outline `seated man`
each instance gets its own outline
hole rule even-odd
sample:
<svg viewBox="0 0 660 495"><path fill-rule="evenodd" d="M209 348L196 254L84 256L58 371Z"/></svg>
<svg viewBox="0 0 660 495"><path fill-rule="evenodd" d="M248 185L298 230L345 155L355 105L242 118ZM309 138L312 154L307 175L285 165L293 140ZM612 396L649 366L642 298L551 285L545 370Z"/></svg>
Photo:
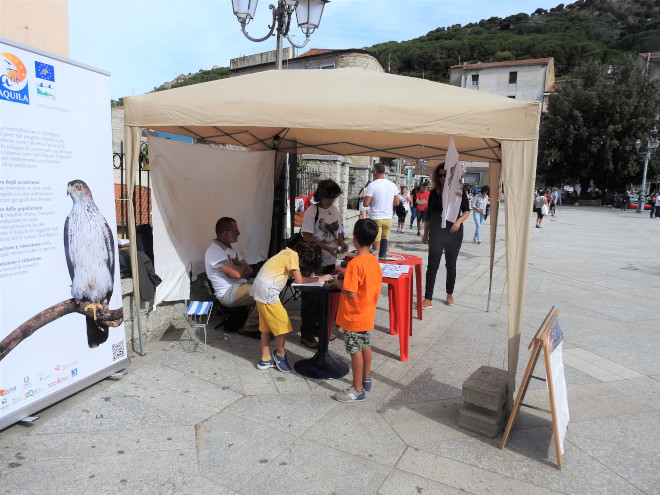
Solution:
<svg viewBox="0 0 660 495"><path fill-rule="evenodd" d="M253 285L246 280L254 274L250 265L232 248L231 244L237 242L240 232L234 219L229 217L221 217L216 224L216 237L206 251L205 256L206 273L218 300L222 305L230 308L253 305L255 301L250 292ZM254 331L259 338L258 325L258 314L255 307L251 312L245 324L244 329L246 333Z"/></svg>

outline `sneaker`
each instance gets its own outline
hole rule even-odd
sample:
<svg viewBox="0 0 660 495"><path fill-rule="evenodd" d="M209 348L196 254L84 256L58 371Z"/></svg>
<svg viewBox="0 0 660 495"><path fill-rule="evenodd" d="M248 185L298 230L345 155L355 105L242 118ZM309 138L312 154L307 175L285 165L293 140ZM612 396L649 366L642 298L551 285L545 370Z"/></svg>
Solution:
<svg viewBox="0 0 660 495"><path fill-rule="evenodd" d="M433 308L432 301L427 299L424 299L422 305L422 309L429 309Z"/></svg>
<svg viewBox="0 0 660 495"><path fill-rule="evenodd" d="M475 236L473 239L473 243L477 243L477 239Z"/></svg>
<svg viewBox="0 0 660 495"><path fill-rule="evenodd" d="M447 300L446 298L447 305L454 305L454 301L453 296L452 294L447 294Z"/></svg>
<svg viewBox="0 0 660 495"><path fill-rule="evenodd" d="M280 372L288 373L292 371L292 369L289 365L287 360L286 355L282 356L278 356L274 350L272 353L272 361L274 361L275 365Z"/></svg>
<svg viewBox="0 0 660 495"><path fill-rule="evenodd" d="M341 402L350 403L355 402L364 401L366 397L366 393L364 388L361 392L357 392L352 386L343 392L337 392L334 396L335 400Z"/></svg>
<svg viewBox="0 0 660 495"><path fill-rule="evenodd" d="M417 235L423 235L419 233L419 229L417 232Z"/></svg>
<svg viewBox="0 0 660 495"><path fill-rule="evenodd" d="M477 239L477 244L481 244L481 240L479 239Z"/></svg>
<svg viewBox="0 0 660 495"><path fill-rule="evenodd" d="M311 349L315 349L318 348L318 343L315 338L307 338L301 337L300 342L300 343L306 347Z"/></svg>
<svg viewBox="0 0 660 495"><path fill-rule="evenodd" d="M367 379L369 380L363 380L363 389L366 391L371 391L372 387L372 383L371 379Z"/></svg>
<svg viewBox="0 0 660 495"><path fill-rule="evenodd" d="M275 363L273 359L271 358L266 362L261 359L259 361L256 366L258 370L263 370L275 367Z"/></svg>

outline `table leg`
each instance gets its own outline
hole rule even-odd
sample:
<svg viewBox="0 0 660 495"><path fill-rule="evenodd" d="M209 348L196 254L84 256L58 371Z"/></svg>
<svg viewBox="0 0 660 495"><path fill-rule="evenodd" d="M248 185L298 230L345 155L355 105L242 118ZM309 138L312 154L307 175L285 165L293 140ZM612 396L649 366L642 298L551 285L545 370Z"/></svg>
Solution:
<svg viewBox="0 0 660 495"><path fill-rule="evenodd" d="M389 317L390 335L397 335L398 333L395 316L396 314L395 307L396 309L396 296L392 284L388 284L388 295L389 313Z"/></svg>
<svg viewBox="0 0 660 495"><path fill-rule="evenodd" d="M404 280L408 287L403 287L401 297L405 294L410 294L411 300L409 304L401 304L398 308L402 310L399 316L401 329L399 329L400 351L400 360L403 362L408 361L409 341L412 330L412 277L406 277Z"/></svg>
<svg viewBox="0 0 660 495"><path fill-rule="evenodd" d="M416 288L417 296L417 316L419 320L423 320L423 310L422 305L423 301L422 286L422 267L421 263L415 265Z"/></svg>
<svg viewBox="0 0 660 495"><path fill-rule="evenodd" d="M328 330L330 323L330 310L329 306L330 292L322 298L321 309L321 324L319 330L319 346L317 352L312 358L298 361L294 366L294 370L303 376L316 379L333 379L341 378L347 375L349 371L349 367L345 363L335 361L328 351Z"/></svg>

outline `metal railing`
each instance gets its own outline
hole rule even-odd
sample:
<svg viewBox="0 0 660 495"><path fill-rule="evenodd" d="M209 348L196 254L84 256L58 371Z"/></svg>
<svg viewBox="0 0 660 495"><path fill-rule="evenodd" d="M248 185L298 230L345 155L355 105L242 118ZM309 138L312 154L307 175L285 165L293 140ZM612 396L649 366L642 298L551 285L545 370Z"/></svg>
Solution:
<svg viewBox="0 0 660 495"><path fill-rule="evenodd" d="M134 189L131 193L135 210L136 225L152 225L151 208L151 195L150 172L147 144L142 142L140 149L139 158L139 171ZM128 194L126 182L127 176L126 172L124 151L122 142L120 146L120 152L113 154L113 167L116 172L115 181L115 185L120 187L118 191L116 186L115 191L117 229L120 236L126 237L127 233L127 220Z"/></svg>

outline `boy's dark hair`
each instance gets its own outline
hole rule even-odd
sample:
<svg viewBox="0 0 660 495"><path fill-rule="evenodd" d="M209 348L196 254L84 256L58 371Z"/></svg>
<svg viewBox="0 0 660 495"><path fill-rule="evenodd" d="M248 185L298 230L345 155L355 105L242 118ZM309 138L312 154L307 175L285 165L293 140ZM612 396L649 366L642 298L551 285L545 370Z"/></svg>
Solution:
<svg viewBox="0 0 660 495"><path fill-rule="evenodd" d="M332 198L337 198L342 192L340 186L334 181L329 179L325 179L320 181L317 186L314 196L315 201L320 201L321 199Z"/></svg>
<svg viewBox="0 0 660 495"><path fill-rule="evenodd" d="M368 246L372 244L376 238L378 234L378 226L375 221L368 219L359 219L356 223L354 227L353 233L357 241L360 246Z"/></svg>
<svg viewBox="0 0 660 495"><path fill-rule="evenodd" d="M322 252L320 247L312 241L303 241L300 235L300 239L292 245L287 246L298 253L300 270L303 275L308 276L316 271L321 267L322 261ZM289 242L297 236L295 234Z"/></svg>

